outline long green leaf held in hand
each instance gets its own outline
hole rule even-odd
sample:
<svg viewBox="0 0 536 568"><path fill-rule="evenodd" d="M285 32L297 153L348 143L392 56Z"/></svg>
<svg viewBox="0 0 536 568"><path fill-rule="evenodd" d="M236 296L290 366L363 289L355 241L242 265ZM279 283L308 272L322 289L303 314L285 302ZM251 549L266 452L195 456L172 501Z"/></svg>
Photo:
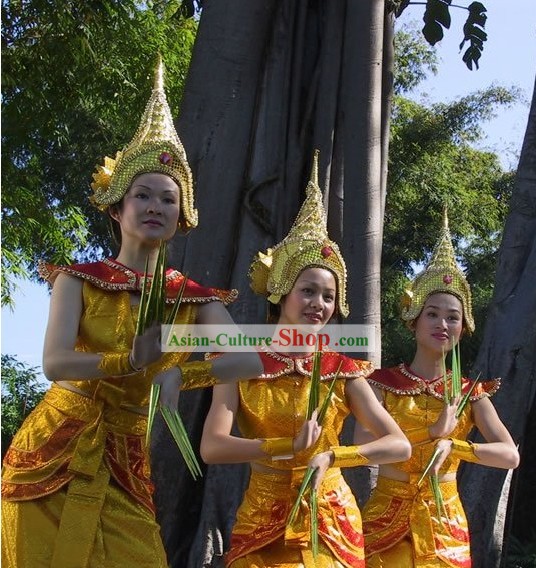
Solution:
<svg viewBox="0 0 536 568"><path fill-rule="evenodd" d="M317 513L318 509L317 494L311 487L312 479L315 469L309 466L306 471L299 490L297 498L291 510L287 523L291 525L299 511L300 504L307 490L309 490L309 507L311 518L311 543L313 555L316 559L318 552L318 522ZM314 356L311 377L311 388L308 407L308 420L318 406L319 400L321 369L321 352L317 351ZM327 394L317 415L317 423L321 425L326 415L331 399L334 388L339 375L342 364L341 362L331 383Z"/></svg>
<svg viewBox="0 0 536 568"><path fill-rule="evenodd" d="M457 409L456 416L457 420L460 417L470 400L470 398L479 382L479 380L481 373L479 373L477 377L473 382L469 390L464 396L460 402Z"/></svg>
<svg viewBox="0 0 536 568"><path fill-rule="evenodd" d="M146 435L146 445L149 446L150 442L150 437L154 420L155 415L158 407L158 403L160 392L160 384L152 384L151 386L149 403L147 428Z"/></svg>
<svg viewBox="0 0 536 568"><path fill-rule="evenodd" d="M318 408L319 400L319 396L321 373L321 361L322 355L321 351L315 351L313 357L310 384L310 389L306 419L310 420L314 411Z"/></svg>
<svg viewBox="0 0 536 568"><path fill-rule="evenodd" d="M169 407L161 406L161 411L164 419L185 461L188 468L194 479L202 476L202 472L188 437L186 430L178 412L170 410Z"/></svg>
<svg viewBox="0 0 536 568"><path fill-rule="evenodd" d="M336 372L335 376L332 381L329 388L327 395L323 402L318 414L317 419L317 423L322 426L322 424L330 404L332 395L336 381L338 378L342 364L342 361L341 361Z"/></svg>
<svg viewBox="0 0 536 568"><path fill-rule="evenodd" d="M315 469L309 466L306 471L298 492L298 495L290 512L288 517L287 524L292 524L297 516L300 506L302 500L307 489L308 489L312 479Z"/></svg>
<svg viewBox="0 0 536 568"><path fill-rule="evenodd" d="M310 511L311 519L310 517L311 537L311 545L313 556L316 560L318 553L318 508L317 495L316 491L311 488L310 493Z"/></svg>
<svg viewBox="0 0 536 568"><path fill-rule="evenodd" d="M453 400L461 394L462 386L461 360L460 351L460 346L459 341L456 345L453 338L452 343L452 349L451 354L452 360L451 383L451 400Z"/></svg>
<svg viewBox="0 0 536 568"><path fill-rule="evenodd" d="M450 403L448 376L446 368L446 356L444 350L442 350L442 373L443 379L444 401L445 405L449 405Z"/></svg>
<svg viewBox="0 0 536 568"><path fill-rule="evenodd" d="M159 247L157 259L152 279L148 274L149 257L147 259L142 287L136 334L141 336L149 326L156 322L170 324L174 324L183 296L187 281L187 276L185 275L169 316L165 319L166 299L167 295L166 286L166 244L162 241ZM160 409L164 419L194 479L203 475L186 432L178 411L173 411L161 405ZM150 444L150 437L158 404L160 393L160 385L152 384L150 393L147 430L146 435L146 444Z"/></svg>

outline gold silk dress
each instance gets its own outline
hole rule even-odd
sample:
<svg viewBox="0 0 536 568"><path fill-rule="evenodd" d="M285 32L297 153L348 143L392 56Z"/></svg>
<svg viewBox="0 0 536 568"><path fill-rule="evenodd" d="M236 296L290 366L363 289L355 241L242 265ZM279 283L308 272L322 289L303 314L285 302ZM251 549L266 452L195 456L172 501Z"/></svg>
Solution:
<svg viewBox="0 0 536 568"><path fill-rule="evenodd" d="M342 366L335 387L319 440L312 448L299 452L291 459L272 460L269 456L256 462L279 471L271 474L253 471L232 532L230 549L226 556L227 568L310 568L364 567L364 555L360 513L354 497L339 469L329 469L318 492L319 556L314 560L310 544L309 505L304 501L293 527L287 527L287 520L309 461L314 455L339 445L339 436L345 418L349 413L344 391L346 379L366 377L372 370L370 362L354 360L334 352L325 351L322 357L320 401L324 401L340 362ZM240 402L237 417L238 426L243 436L250 439L261 439L296 436L305 421L310 387L311 357L303 358L285 356L272 352L262 352L264 374L257 379L239 383Z"/></svg>
<svg viewBox="0 0 536 568"><path fill-rule="evenodd" d="M2 476L2 565L7 568L65 568L108 567L165 568L167 562L154 514L148 452L145 442L147 416L133 410L148 406L150 388L154 377L158 372L184 362L191 353L165 353L162 358L142 372L126 376L68 382L85 395L78 394L53 383L42 401L26 419L5 455ZM76 347L77 351L98 353L130 351L135 333L138 307L131 304L131 294L139 291L143 276L110 259L101 262L65 267L43 266L41 272L51 283L61 271L83 280L83 308ZM231 301L236 293L201 287L193 281L188 281L177 319L177 323L194 323L198 304L214 301ZM178 271L169 270L166 277L167 297L174 298L184 278Z"/></svg>
<svg viewBox="0 0 536 568"><path fill-rule="evenodd" d="M382 391L384 406L402 429L412 444L412 455L410 459L392 466L409 475L409 483L378 476L377 485L363 510L363 525L365 540L367 568L413 568L443 568L447 566L454 568L471 568L469 533L465 513L459 498L456 481L439 483L445 507L444 512L438 512L428 478L424 480L419 488L417 484L435 448L435 441L424 439L419 432L436 421L444 406L443 397L444 382L442 378L429 382L411 373L408 367L402 364L397 367L377 370L368 378L370 385ZM465 408L451 437L465 441L474 425L470 403ZM477 385L471 396L471 402L491 395L499 389L499 379ZM456 458L447 458L440 471L440 475L457 472L460 460ZM471 388L471 380L462 379L462 392L466 393Z"/></svg>

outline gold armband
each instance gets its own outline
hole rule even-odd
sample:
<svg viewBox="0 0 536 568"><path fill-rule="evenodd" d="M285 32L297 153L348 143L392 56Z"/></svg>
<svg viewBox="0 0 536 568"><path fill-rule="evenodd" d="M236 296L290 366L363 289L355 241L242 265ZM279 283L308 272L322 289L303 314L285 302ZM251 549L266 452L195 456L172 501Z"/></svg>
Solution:
<svg viewBox="0 0 536 568"><path fill-rule="evenodd" d="M293 442L294 442L293 438L287 437L289 438L271 438L263 440L261 447L262 451L268 455L271 456L273 461L288 459L292 459L294 456Z"/></svg>
<svg viewBox="0 0 536 568"><path fill-rule="evenodd" d="M353 446L336 446L331 448L334 454L334 460L332 466L337 468L346 467L353 467L361 465L365 465L369 463L368 459L360 454L360 446L355 445Z"/></svg>
<svg viewBox="0 0 536 568"><path fill-rule="evenodd" d="M481 460L476 456L475 451L478 445L471 442L468 442L452 438L449 438L452 443L450 455L451 456L467 462L477 463Z"/></svg>
<svg viewBox="0 0 536 568"><path fill-rule="evenodd" d="M195 361L179 365L180 371L181 369L182 381L181 390L189 390L197 388L204 388L211 387L218 383L217 378L213 376L212 371L213 361Z"/></svg>
<svg viewBox="0 0 536 568"><path fill-rule="evenodd" d="M102 357L98 365L98 369L102 371L106 375L111 377L116 376L132 375L140 371L142 369L134 369L131 363L130 356L130 352L108 352L104 353L99 353Z"/></svg>
<svg viewBox="0 0 536 568"><path fill-rule="evenodd" d="M405 432L406 436L412 445L416 445L432 440L429 430L428 426L424 426L419 428L418 428Z"/></svg>

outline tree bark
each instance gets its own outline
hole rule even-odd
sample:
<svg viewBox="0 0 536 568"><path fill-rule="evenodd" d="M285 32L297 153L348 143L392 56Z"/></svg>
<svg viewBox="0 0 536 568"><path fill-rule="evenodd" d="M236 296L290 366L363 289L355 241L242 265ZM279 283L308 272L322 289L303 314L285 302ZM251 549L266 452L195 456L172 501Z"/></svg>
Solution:
<svg viewBox="0 0 536 568"><path fill-rule="evenodd" d="M483 377L502 377L501 389L492 399L500 416L519 445L523 460L535 460L523 452L529 432L525 429L535 399L536 385L536 267L536 91L535 87L527 128L521 152L516 181L499 254L494 294L488 317L483 341L475 365L476 371L481 372ZM461 471L460 480L463 500L469 518L474 568L500 567L507 506L511 476L507 471L468 464Z"/></svg>
<svg viewBox="0 0 536 568"><path fill-rule="evenodd" d="M348 266L350 322L377 325L377 350L367 355L379 363L380 283L379 275L389 112L388 101L381 93L390 90L390 61L384 70L384 48L392 43L392 18L386 20L384 0L366 2L314 0L235 0L228 2L205 0L177 127L194 173L200 224L191 234L172 243L172 260L184 259L180 267L200 283L240 289L240 299L230 310L237 322L256 323L265 320L266 303L251 293L246 274L254 254L276 243L287 233L302 202L315 147L320 149L320 185L324 188L330 236L340 244ZM221 553L225 550L248 474L246 465L209 467L203 481L192 482L180 458L159 430L153 444L154 481L157 487L156 506L171 567L221 566ZM186 414L194 445L198 443L210 398L210 392L182 393L179 409ZM199 527L194 537L190 527ZM361 494L369 492L353 487Z"/></svg>

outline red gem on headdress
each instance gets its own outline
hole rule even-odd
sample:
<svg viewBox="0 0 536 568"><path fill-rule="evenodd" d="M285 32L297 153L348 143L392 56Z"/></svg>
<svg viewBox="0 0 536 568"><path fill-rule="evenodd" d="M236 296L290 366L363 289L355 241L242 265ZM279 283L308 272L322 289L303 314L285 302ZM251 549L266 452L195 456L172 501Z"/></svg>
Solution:
<svg viewBox="0 0 536 568"><path fill-rule="evenodd" d="M448 275L445 275L443 278L443 282L448 285L450 285L451 284L453 280L452 276Z"/></svg>
<svg viewBox="0 0 536 568"><path fill-rule="evenodd" d="M159 159L160 163L164 165L169 166L172 164L173 159L170 153L166 152L162 152L159 157Z"/></svg>
<svg viewBox="0 0 536 568"><path fill-rule="evenodd" d="M324 258L326 258L330 256L333 252L333 249L329 246L325 246L321 249L321 253Z"/></svg>

